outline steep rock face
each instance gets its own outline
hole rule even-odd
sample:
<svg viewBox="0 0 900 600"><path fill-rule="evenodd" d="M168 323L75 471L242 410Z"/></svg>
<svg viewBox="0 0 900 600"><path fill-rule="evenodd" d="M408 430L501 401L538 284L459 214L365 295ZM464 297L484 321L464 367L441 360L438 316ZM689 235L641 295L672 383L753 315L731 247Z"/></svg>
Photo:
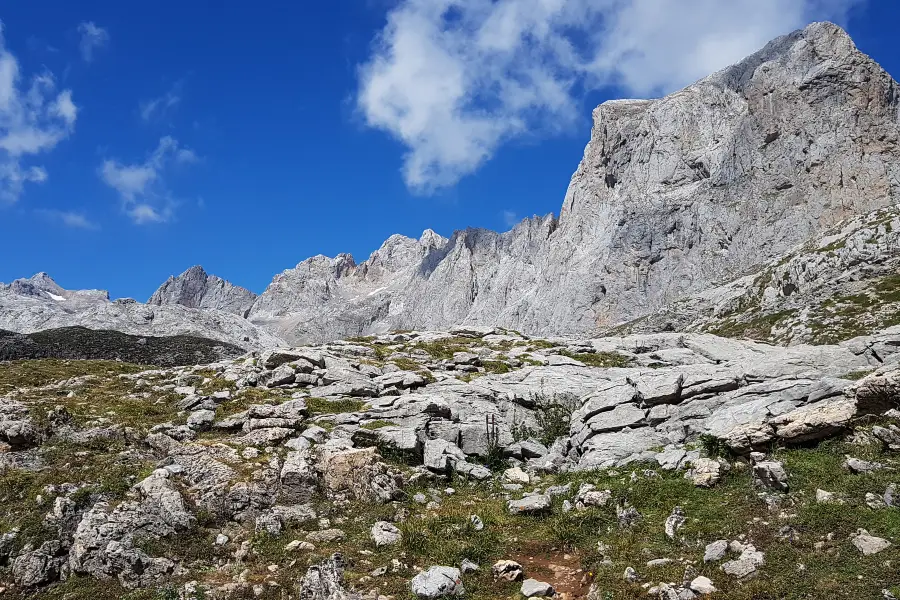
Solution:
<svg viewBox="0 0 900 600"><path fill-rule="evenodd" d="M435 259L450 242L428 229L418 240L399 235L392 236L364 262L358 265L350 254L342 254L332 259L324 256L313 257L276 276L251 309L248 317L255 323L273 328L294 340L320 340L359 335L375 329L387 329L393 314L402 303L409 281L417 277L420 270Z"/></svg>
<svg viewBox="0 0 900 600"><path fill-rule="evenodd" d="M139 303L130 299L110 300L106 291L73 291L63 289L43 272L29 279L16 281L9 285L0 285L0 329L26 334L43 330L79 326L97 330L113 330L133 335L163 337L177 335L190 335L226 342L245 349L276 346L283 343L280 338L256 326L239 316L214 309L198 310L176 304L157 306Z"/></svg>
<svg viewBox="0 0 900 600"><path fill-rule="evenodd" d="M570 321L585 329L589 314L599 326L637 317L683 296L735 276L784 252L845 219L892 203L898 193L899 98L896 83L875 63L857 50L845 32L830 23L818 23L770 43L758 53L675 94L657 101L620 101L603 104L595 111L592 138L567 194L558 229L542 267L554 296L573 296L550 267L556 263L574 267L596 299ZM565 329L565 319L544 319L536 312L530 320L535 328Z"/></svg>
<svg viewBox="0 0 900 600"><path fill-rule="evenodd" d="M242 287L236 286L216 276L207 274L201 266L194 266L177 277L171 277L148 299L148 304L159 306L177 304L191 308L215 309L245 317L258 295Z"/></svg>
<svg viewBox="0 0 900 600"><path fill-rule="evenodd" d="M670 303L736 277L847 219L895 203L900 179L900 93L894 80L856 47L844 31L831 23L818 23L776 40L745 60L663 99L610 101L595 109L591 140L569 186L558 222L552 217L528 219L503 235L478 229L458 232L448 240L392 238L366 262L357 266L349 256L310 259L277 277L249 312L250 320L274 327L290 341L314 341L399 328L444 328L460 323L498 325L535 334L585 334L646 315Z"/></svg>

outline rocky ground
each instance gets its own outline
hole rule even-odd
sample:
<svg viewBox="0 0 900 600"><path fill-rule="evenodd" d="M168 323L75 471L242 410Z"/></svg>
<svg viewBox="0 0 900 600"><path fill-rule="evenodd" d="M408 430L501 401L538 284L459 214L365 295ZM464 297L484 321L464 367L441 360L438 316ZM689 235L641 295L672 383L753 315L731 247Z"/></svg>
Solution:
<svg viewBox="0 0 900 600"><path fill-rule="evenodd" d="M708 332L729 337L745 337L777 344L831 344L900 324L900 214L900 208L892 206L850 219L790 252L755 269L753 273L679 301L653 314L613 329L616 334L667 330Z"/></svg>
<svg viewBox="0 0 900 600"><path fill-rule="evenodd" d="M155 369L123 362L42 360L0 363L0 598L293 598L318 599L559 597L564 598L890 598L899 593L900 523L896 486L900 481L900 327L832 346L777 347L701 334L658 334L588 340L527 338L511 331L474 327L445 332L402 332L318 346L265 351L200 366Z"/></svg>

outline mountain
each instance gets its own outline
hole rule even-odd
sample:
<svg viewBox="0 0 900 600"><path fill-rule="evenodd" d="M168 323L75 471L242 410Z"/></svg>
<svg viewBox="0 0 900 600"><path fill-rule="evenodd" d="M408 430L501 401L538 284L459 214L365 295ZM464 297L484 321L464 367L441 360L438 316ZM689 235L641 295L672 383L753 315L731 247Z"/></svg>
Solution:
<svg viewBox="0 0 900 600"><path fill-rule="evenodd" d="M394 235L361 264L348 254L312 257L276 276L260 297L195 267L164 283L146 305L109 301L103 292L67 292L41 274L0 291L0 327L24 333L42 328L81 325L144 335L151 321L156 335L195 334L250 347L272 342L312 343L402 329L447 329L459 324L499 326L533 335L589 335L612 331L700 330L752 336L782 343L833 342L900 321L900 310L868 308L894 300L890 291L855 302L866 282L890 290L895 281L888 277L900 254L886 211L897 204L900 190L900 87L877 63L857 49L847 34L832 23L817 23L773 41L748 58L661 99L607 101L594 110L591 137L569 186L559 215L527 218L505 234L476 228L455 232L448 240L428 229L417 239ZM878 250L866 244L873 236L881 241Z"/></svg>
<svg viewBox="0 0 900 600"><path fill-rule="evenodd" d="M177 277L171 277L148 299L148 304L158 306L176 304L191 308L206 309L213 309L245 317L257 296L252 292L213 275L208 275L201 266L194 266Z"/></svg>
<svg viewBox="0 0 900 600"><path fill-rule="evenodd" d="M143 304L131 299L110 300L107 292L95 290L70 291L61 287L44 272L30 278L17 280L8 285L0 285L0 329L26 334L44 330L79 326L97 330L113 330L137 336L165 337L183 335L207 338L246 349L281 345L283 341L275 335L254 325L238 315L214 309L199 310L176 304L160 306Z"/></svg>
<svg viewBox="0 0 900 600"><path fill-rule="evenodd" d="M896 203L900 178L898 145L900 96L896 82L870 58L860 52L842 29L830 23L817 23L775 40L752 56L663 99L607 101L594 111L592 133L581 163L572 178L558 220L551 216L527 219L506 234L473 229L457 232L447 241L429 232L419 240L395 236L359 266L347 255L312 258L279 275L251 308L249 320L274 329L291 341L306 342L399 329L442 329L459 323L497 325L533 334L586 334L651 314L670 304L752 271L846 220Z"/></svg>

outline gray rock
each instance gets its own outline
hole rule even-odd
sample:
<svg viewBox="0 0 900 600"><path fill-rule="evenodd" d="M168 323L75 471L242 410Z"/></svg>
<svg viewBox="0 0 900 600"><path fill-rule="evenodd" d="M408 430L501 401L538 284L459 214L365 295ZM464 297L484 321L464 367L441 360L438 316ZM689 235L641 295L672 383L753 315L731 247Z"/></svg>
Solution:
<svg viewBox="0 0 900 600"><path fill-rule="evenodd" d="M763 487L774 491L785 492L789 491L788 477L782 463L775 461L765 461L754 464L753 471L756 481Z"/></svg>
<svg viewBox="0 0 900 600"><path fill-rule="evenodd" d="M728 540L717 540L707 545L704 552L704 562L717 562L721 560L726 556L728 549Z"/></svg>
<svg viewBox="0 0 900 600"><path fill-rule="evenodd" d="M867 461L847 456L843 466L848 469L851 473L858 474L863 474L883 469L884 465L880 463Z"/></svg>
<svg viewBox="0 0 900 600"><path fill-rule="evenodd" d="M464 596L465 590L460 575L459 569L443 566L433 566L415 576L411 582L411 591L418 598L425 600L451 596Z"/></svg>
<svg viewBox="0 0 900 600"><path fill-rule="evenodd" d="M453 443L442 439L430 439L425 442L424 447L424 463L426 467L436 472L445 473L452 469L457 462L465 462L465 455L461 449Z"/></svg>
<svg viewBox="0 0 900 600"><path fill-rule="evenodd" d="M194 412L193 412L188 416L187 425L190 429L197 431L205 431L211 428L215 418L215 410L199 410Z"/></svg>
<svg viewBox="0 0 900 600"><path fill-rule="evenodd" d="M704 576L699 576L690 581L689 586L691 590L699 594L704 595L712 594L718 591L715 587L710 579Z"/></svg>
<svg viewBox="0 0 900 600"><path fill-rule="evenodd" d="M317 488L318 478L309 455L306 451L292 451L287 454L280 472L280 481L281 485L279 496L282 501L294 504L308 502Z"/></svg>
<svg viewBox="0 0 900 600"><path fill-rule="evenodd" d="M892 545L888 540L878 537L870 535L865 529L860 529L851 537L850 541L863 555L867 556L879 553L887 549Z"/></svg>
<svg viewBox="0 0 900 600"><path fill-rule="evenodd" d="M207 274L201 266L194 266L177 277L171 277L148 299L148 304L158 306L176 304L191 308L204 309L211 309L246 317L257 295L244 288L234 285L215 276Z"/></svg>
<svg viewBox="0 0 900 600"><path fill-rule="evenodd" d="M518 500L510 500L508 503L508 510L510 514L524 514L529 515L546 513L550 510L551 504L551 499L548 495L536 494L538 495L527 496Z"/></svg>
<svg viewBox="0 0 900 600"><path fill-rule="evenodd" d="M675 539L678 530L683 526L686 521L683 510L680 506L676 506L665 522L664 529L666 536L670 539Z"/></svg>
<svg viewBox="0 0 900 600"><path fill-rule="evenodd" d="M66 562L66 553L62 544L57 539L43 543L38 549L24 552L16 557L12 564L12 575L18 585L24 588L30 588L50 583L59 578L61 569Z"/></svg>
<svg viewBox="0 0 900 600"><path fill-rule="evenodd" d="M111 510L101 501L85 513L75 531L68 559L68 566L72 572L100 578L117 577L124 588L131 589L157 583L174 570L174 563L166 558L153 558L134 546L134 538L138 535L158 538L189 530L195 519L188 510L180 493L159 470L135 486L132 499L121 503Z"/></svg>
<svg viewBox="0 0 900 600"><path fill-rule="evenodd" d="M339 554L334 554L331 558L323 561L318 565L310 567L305 574L301 583L300 596L303 600L361 600L361 595L344 588L344 557Z"/></svg>
<svg viewBox="0 0 900 600"><path fill-rule="evenodd" d="M530 578L523 581L520 592L525 598L538 597L549 597L554 596L556 592L551 584Z"/></svg>
<svg viewBox="0 0 900 600"><path fill-rule="evenodd" d="M739 578L745 578L755 573L764 563L764 555L751 545L743 546L740 556L736 559L723 563L720 568L727 574Z"/></svg>
<svg viewBox="0 0 900 600"><path fill-rule="evenodd" d="M500 580L511 582L520 581L524 578L524 572L521 564L515 561L509 560L498 560L492 567L492 576L495 581Z"/></svg>
<svg viewBox="0 0 900 600"><path fill-rule="evenodd" d="M400 531L394 524L384 521L378 521L373 526L371 530L371 537L377 547L392 545L400 541L402 536Z"/></svg>
<svg viewBox="0 0 900 600"><path fill-rule="evenodd" d="M461 572L464 574L470 574L475 572L479 570L479 565L467 559L462 561L461 566Z"/></svg>
<svg viewBox="0 0 900 600"><path fill-rule="evenodd" d="M271 388L290 384L294 382L296 377L295 370L289 365L284 364L272 370L263 372L258 375L258 385Z"/></svg>

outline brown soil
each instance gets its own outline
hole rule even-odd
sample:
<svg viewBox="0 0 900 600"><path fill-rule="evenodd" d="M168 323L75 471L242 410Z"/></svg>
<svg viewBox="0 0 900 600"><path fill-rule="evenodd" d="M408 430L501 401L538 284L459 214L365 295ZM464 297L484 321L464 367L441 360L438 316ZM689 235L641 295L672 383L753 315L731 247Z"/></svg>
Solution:
<svg viewBox="0 0 900 600"><path fill-rule="evenodd" d="M567 553L555 547L534 543L526 546L510 558L522 565L526 578L532 578L549 583L553 586L557 593L559 600L578 600L586 598L590 587L590 576L582 569L580 556L573 553Z"/></svg>

